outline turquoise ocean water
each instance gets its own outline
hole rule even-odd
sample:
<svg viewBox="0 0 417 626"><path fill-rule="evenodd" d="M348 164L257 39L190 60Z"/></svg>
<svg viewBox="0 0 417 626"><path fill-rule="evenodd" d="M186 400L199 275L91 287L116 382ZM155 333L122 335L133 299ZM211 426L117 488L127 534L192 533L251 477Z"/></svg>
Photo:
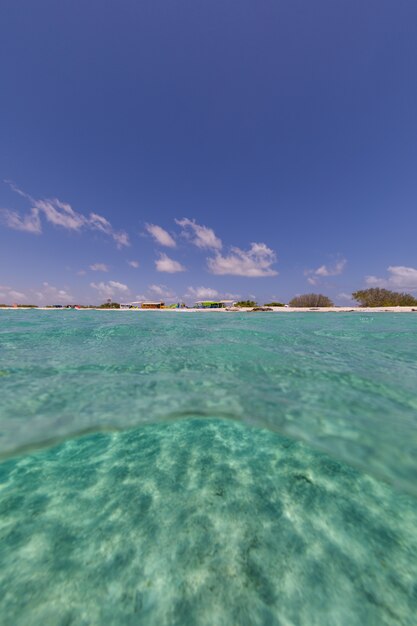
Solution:
<svg viewBox="0 0 417 626"><path fill-rule="evenodd" d="M417 314L318 313L286 314L72 311L0 311L0 624L22 625L217 625L222 626L416 624L417 608Z"/></svg>

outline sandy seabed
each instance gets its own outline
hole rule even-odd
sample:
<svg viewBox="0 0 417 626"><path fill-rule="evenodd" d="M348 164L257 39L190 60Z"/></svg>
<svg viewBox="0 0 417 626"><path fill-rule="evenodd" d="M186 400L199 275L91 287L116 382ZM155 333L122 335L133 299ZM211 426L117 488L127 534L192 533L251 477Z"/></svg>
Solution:
<svg viewBox="0 0 417 626"><path fill-rule="evenodd" d="M70 441L49 450L0 464L0 546L1 624L20 626L134 626L255 626L414 625L417 612L417 501L302 444L268 432L221 420L193 419L112 434L100 434Z"/></svg>

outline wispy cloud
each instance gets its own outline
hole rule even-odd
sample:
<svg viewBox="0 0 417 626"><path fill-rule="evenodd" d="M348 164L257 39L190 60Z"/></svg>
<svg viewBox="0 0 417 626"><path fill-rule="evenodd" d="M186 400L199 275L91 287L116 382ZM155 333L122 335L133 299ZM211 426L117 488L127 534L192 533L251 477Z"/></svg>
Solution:
<svg viewBox="0 0 417 626"><path fill-rule="evenodd" d="M22 292L15 290L11 289L9 293L9 296L16 300L27 300L27 296Z"/></svg>
<svg viewBox="0 0 417 626"><path fill-rule="evenodd" d="M341 259L329 267L329 265L322 265L316 269L311 269L305 270L304 275L307 276L307 282L312 285L316 285L320 280L321 278L339 275L343 272L347 262L346 259Z"/></svg>
<svg viewBox="0 0 417 626"><path fill-rule="evenodd" d="M102 263L95 263L89 266L92 271L96 271L107 272L109 271L109 267L106 264Z"/></svg>
<svg viewBox="0 0 417 626"><path fill-rule="evenodd" d="M227 274L240 276L253 277L275 276L279 273L271 267L276 260L276 253L264 243L252 243L250 249L246 251L236 247L233 247L230 254L224 256L218 253L213 257L207 260L209 271L214 274L223 275Z"/></svg>
<svg viewBox="0 0 417 626"><path fill-rule="evenodd" d="M352 294L344 292L338 293L336 297L340 300L343 300L348 302L352 302L353 301Z"/></svg>
<svg viewBox="0 0 417 626"><path fill-rule="evenodd" d="M48 282L43 282L42 287L40 290L35 291L35 295L38 301L42 304L66 303L68 304L74 302L74 298L68 290L63 288L59 288L49 284Z"/></svg>
<svg viewBox="0 0 417 626"><path fill-rule="evenodd" d="M182 234L186 237L196 246L202 249L207 249L220 250L222 247L222 242L216 235L213 229L206 226L197 224L195 221L188 218L184 218L180 219L176 219L175 222L182 227Z"/></svg>
<svg viewBox="0 0 417 626"><path fill-rule="evenodd" d="M404 290L415 291L417 290L417 269L415 268L403 266L390 266L387 268L388 276L384 278L373 276L366 276L366 284L371 287L379 287Z"/></svg>
<svg viewBox="0 0 417 626"><path fill-rule="evenodd" d="M42 229L41 214L47 222L70 231L79 231L82 229L86 229L99 231L113 238L119 248L130 245L128 235L123 231L116 231L108 220L99 214L92 212L87 216L74 210L68 203L65 203L56 198L48 199L36 199L20 189L14 184L9 181L5 181L10 185L11 189L30 203L31 207L28 213L22 216L17 211L6 209L1 209L0 212L6 225L10 228L35 234L42 234Z"/></svg>
<svg viewBox="0 0 417 626"><path fill-rule="evenodd" d="M219 297L219 293L216 289L200 286L202 287L188 287L187 292L185 295L186 298L195 298L196 300L210 298L214 298Z"/></svg>
<svg viewBox="0 0 417 626"><path fill-rule="evenodd" d="M111 224L107 219L102 216L95 213L90 213L89 218L87 224L91 229L99 231L113 238L116 243L118 248L126 247L130 245L129 237L125 231L115 231Z"/></svg>
<svg viewBox="0 0 417 626"><path fill-rule="evenodd" d="M237 300L240 298L240 294L224 292L220 292L213 288L201 286L195 287L189 286L183 297L187 300L192 300L195 302L201 300L220 299L220 298L232 300Z"/></svg>
<svg viewBox="0 0 417 626"><path fill-rule="evenodd" d="M317 276L326 276L324 277L331 276L340 275L343 271L347 263L346 259L339 260L334 266L330 266L323 265L318 268L314 271Z"/></svg>
<svg viewBox="0 0 417 626"><path fill-rule="evenodd" d="M8 286L0 285L0 298L3 304L12 304L16 302L21 303L27 301L27 297L24 293L14 289Z"/></svg>
<svg viewBox="0 0 417 626"><path fill-rule="evenodd" d="M49 200L34 200L35 207L39 212L43 214L47 221L57 226L59 226L69 230L79 230L89 222L82 214L75 212L70 205L62 202L57 199L51 199Z"/></svg>
<svg viewBox="0 0 417 626"><path fill-rule="evenodd" d="M174 273L186 271L186 268L182 264L177 261L170 258L165 253L161 253L160 257L155 262L156 267L157 271L161 272Z"/></svg>
<svg viewBox="0 0 417 626"><path fill-rule="evenodd" d="M74 302L74 298L67 288L60 288L50 284L45 281L40 288L30 289L28 293L24 293L7 286L0 286L0 298L6 300L8 304L16 302L17 303L36 303L41 305L59 303L59 304L64 303L68 304Z"/></svg>
<svg viewBox="0 0 417 626"><path fill-rule="evenodd" d="M38 209L32 208L28 214L21 216L16 212L8 209L0 209L0 216L7 227L12 229L30 233L33 234L41 234L42 230Z"/></svg>
<svg viewBox="0 0 417 626"><path fill-rule="evenodd" d="M161 298L167 299L171 299L176 298L176 295L174 291L164 285L160 285L154 284L149 286L149 290L155 297L155 295Z"/></svg>
<svg viewBox="0 0 417 626"><path fill-rule="evenodd" d="M129 290L128 286L122 283L112 280L107 282L98 282L100 283L91 282L90 286L99 292L102 297L110 298L116 295L127 294Z"/></svg>
<svg viewBox="0 0 417 626"><path fill-rule="evenodd" d="M133 268L137 269L139 266L139 262L135 260L130 260L132 261L128 261L128 265L132 267Z"/></svg>
<svg viewBox="0 0 417 626"><path fill-rule="evenodd" d="M152 224L146 224L146 229L149 233L159 245L172 248L176 247L176 243L173 237L164 229L158 225Z"/></svg>

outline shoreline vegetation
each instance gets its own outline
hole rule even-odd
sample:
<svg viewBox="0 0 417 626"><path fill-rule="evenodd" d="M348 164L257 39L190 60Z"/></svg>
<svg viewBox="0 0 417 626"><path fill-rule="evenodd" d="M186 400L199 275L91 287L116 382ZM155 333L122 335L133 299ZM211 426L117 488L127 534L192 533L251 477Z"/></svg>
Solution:
<svg viewBox="0 0 417 626"><path fill-rule="evenodd" d="M120 304L109 299L101 305L58 304L54 305L39 306L31 304L15 304L11 305L0 304L0 309L13 310L21 309L58 310L74 309L79 310L107 310L142 311L147 310L193 312L210 311L233 312L304 312L308 311L323 312L417 312L417 299L410 294L390 291L382 288L371 288L364 290L352 292L352 299L358 303L350 306L335 306L331 299L324 295L312 293L295 296L286 304L274 301L260 306L253 300L245 300L237 301L227 300L198 302L194 307L189 307L180 302L167 305L163 302L148 302L142 301Z"/></svg>
<svg viewBox="0 0 417 626"><path fill-rule="evenodd" d="M264 306L260 307L240 307L218 308L206 309L193 307L183 308L172 308L168 307L156 309L125 308L95 307L62 307L60 308L48 306L32 306L28 307L22 306L17 307L9 306L1 306L0 310L14 311L21 310L64 311L72 310L85 311L115 311L135 313L157 312L162 313L168 312L185 313L211 313L262 312L296 313L315 312L327 313L331 312L346 313L350 312L357 313L380 313L384 312L397 313L417 312L417 307L405 306L379 307L367 307L353 306L349 307L339 306L310 308L302 307L269 307Z"/></svg>

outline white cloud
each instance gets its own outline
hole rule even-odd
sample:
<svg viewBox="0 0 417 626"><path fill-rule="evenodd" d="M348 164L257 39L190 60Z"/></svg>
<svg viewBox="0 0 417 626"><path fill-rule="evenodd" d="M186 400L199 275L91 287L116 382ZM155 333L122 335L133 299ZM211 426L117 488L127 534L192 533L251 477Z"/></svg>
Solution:
<svg viewBox="0 0 417 626"><path fill-rule="evenodd" d="M25 198L30 198L27 193L21 190L15 185L13 181L6 179L4 179L3 182L9 186L15 193Z"/></svg>
<svg viewBox="0 0 417 626"><path fill-rule="evenodd" d="M86 271L82 269L78 271L77 274L77 275L82 276L84 276L86 273Z"/></svg>
<svg viewBox="0 0 417 626"><path fill-rule="evenodd" d="M91 229L100 231L109 236L113 238L116 243L118 248L122 248L124 246L130 246L129 238L126 232L122 231L115 231L110 222L105 218L95 213L90 213L88 221L88 225Z"/></svg>
<svg viewBox="0 0 417 626"><path fill-rule="evenodd" d="M15 290L11 290L9 293L10 296L14 299L22 300L26 300L27 298L25 294L21 292Z"/></svg>
<svg viewBox="0 0 417 626"><path fill-rule="evenodd" d="M330 267L323 265L318 268L313 272L318 276L326 276L324 277L331 276L340 275L343 271L347 263L346 259L342 259L334 265Z"/></svg>
<svg viewBox="0 0 417 626"><path fill-rule="evenodd" d="M381 287L385 288L389 286L389 279L379 278L375 276L369 275L370 276L366 276L365 280L366 284L370 287Z"/></svg>
<svg viewBox="0 0 417 626"><path fill-rule="evenodd" d="M130 260L132 261L128 261L128 265L132 267L133 268L137 269L139 266L139 262L135 260Z"/></svg>
<svg viewBox="0 0 417 626"><path fill-rule="evenodd" d="M0 209L0 214L6 226L12 229L27 232L34 234L41 234L42 231L38 208L32 208L28 214L22 217L17 212L6 209Z"/></svg>
<svg viewBox="0 0 417 626"><path fill-rule="evenodd" d="M199 287L195 287L189 286L184 296L185 300L193 300L194 302L202 300L219 299L225 299L237 301L240 297L240 294L232 293L222 293L217 290L213 288L201 286Z"/></svg>
<svg viewBox="0 0 417 626"><path fill-rule="evenodd" d="M112 231L111 230L111 225L109 221L105 218L95 213L90 213L90 223L93 228L106 234L107 234Z"/></svg>
<svg viewBox="0 0 417 626"><path fill-rule="evenodd" d="M112 236L113 238L116 242L117 246L120 250L123 246L127 247L130 246L130 242L129 237L127 233L123 231L118 231L120 232L113 233Z"/></svg>
<svg viewBox="0 0 417 626"><path fill-rule="evenodd" d="M340 259L333 266L322 265L316 269L311 269L305 270L304 275L308 276L307 277L307 282L312 285L316 285L322 277L326 277L340 275L343 271L347 263L346 259Z"/></svg>
<svg viewBox="0 0 417 626"><path fill-rule="evenodd" d="M9 228L39 234L42 232L42 225L40 217L42 215L46 221L54 225L68 230L77 231L82 229L97 230L113 238L119 248L125 246L129 246L129 239L127 234L123 231L116 231L108 220L102 216L92 212L87 216L74 210L69 204L61 201L56 198L48 199L41 199L37 200L18 188L12 183L7 181L12 190L29 201L32 206L28 214L22 216L17 212L2 208L1 213L6 224Z"/></svg>
<svg viewBox="0 0 417 626"><path fill-rule="evenodd" d="M112 281L95 283L95 282L90 283L90 286L98 291L103 297L110 298L118 294L118 295L125 294L129 292L128 286L122 283L116 281Z"/></svg>
<svg viewBox="0 0 417 626"><path fill-rule="evenodd" d="M146 229L151 235L158 244L163 246L172 248L176 247L176 243L172 236L164 229L158 225L152 224L146 224Z"/></svg>
<svg viewBox="0 0 417 626"><path fill-rule="evenodd" d="M90 264L90 269L94 271L108 272L109 271L109 267L106 264L102 263L96 263L91 265Z"/></svg>
<svg viewBox="0 0 417 626"><path fill-rule="evenodd" d="M150 291L155 295L161 297L159 298L171 299L176 298L176 294L170 289L164 285L160 285L154 284L149 286L149 291Z"/></svg>
<svg viewBox="0 0 417 626"><path fill-rule="evenodd" d="M276 260L276 253L264 243L252 243L249 250L245 251L233 246L231 250L231 254L224 256L218 253L207 261L210 272L214 274L226 274L251 277L275 276L279 273L271 267Z"/></svg>
<svg viewBox="0 0 417 626"><path fill-rule="evenodd" d="M415 268L403 266L389 266L387 269L388 273L388 277L384 278L380 278L375 276L366 276L366 283L371 287L382 287L402 290L417 291L417 269Z"/></svg>
<svg viewBox="0 0 417 626"><path fill-rule="evenodd" d="M87 219L81 214L74 211L70 205L62 202L55 198L56 199L44 200L34 200L35 208L41 213L43 213L47 221L55 225L71 230L78 230L87 224Z"/></svg>
<svg viewBox="0 0 417 626"><path fill-rule="evenodd" d="M27 295L22 292L15 290L8 286L0 285L0 298L5 300L4 304L22 303L22 301L27 301Z"/></svg>
<svg viewBox="0 0 417 626"><path fill-rule="evenodd" d="M219 239L211 228L197 224L195 221L188 218L184 218L180 220L178 219L175 220L177 224L183 228L182 234L191 240L192 243L196 246L203 249L207 249L220 250L222 247L222 241Z"/></svg>
<svg viewBox="0 0 417 626"><path fill-rule="evenodd" d="M174 273L186 271L186 268L180 263L168 257L165 253L161 253L160 257L155 262L156 267L157 271L161 272Z"/></svg>
<svg viewBox="0 0 417 626"><path fill-rule="evenodd" d="M338 294L337 295L336 297L341 300L352 302L353 300L352 295L349 293L342 292Z"/></svg>
<svg viewBox="0 0 417 626"><path fill-rule="evenodd" d="M65 289L55 287L47 282L43 282L41 290L34 292L39 302L43 304L65 303L69 304L74 301L74 297Z"/></svg>
<svg viewBox="0 0 417 626"><path fill-rule="evenodd" d="M211 288L200 286L202 287L188 287L186 295L187 298L194 298L197 300L199 300L219 297L220 293L216 290Z"/></svg>

